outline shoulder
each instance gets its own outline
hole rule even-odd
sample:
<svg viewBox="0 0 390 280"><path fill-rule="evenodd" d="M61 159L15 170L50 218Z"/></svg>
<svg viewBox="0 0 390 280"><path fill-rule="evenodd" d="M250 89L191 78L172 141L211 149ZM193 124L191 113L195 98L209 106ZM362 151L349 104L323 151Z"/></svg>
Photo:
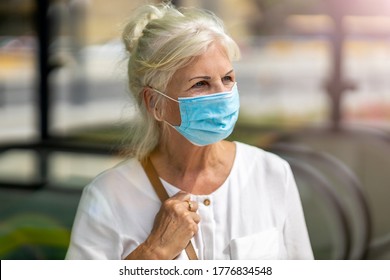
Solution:
<svg viewBox="0 0 390 280"><path fill-rule="evenodd" d="M134 158L130 158L119 163L111 168L108 169L99 174L92 180L91 184L99 185L103 184L107 182L114 182L119 183L124 181L128 181L131 178L135 177L132 175L138 174L142 171L142 167L138 160Z"/></svg>
<svg viewBox="0 0 390 280"><path fill-rule="evenodd" d="M269 171L275 170L273 171L285 172L289 170L289 165L286 160L275 154L264 150L260 148L239 142L235 142L237 146L237 161L242 164L253 165L257 167L265 168Z"/></svg>
<svg viewBox="0 0 390 280"><path fill-rule="evenodd" d="M123 215L130 222L133 217L135 220L137 215L142 217L142 213L138 215L140 210L145 209L146 205L150 206L159 205L159 200L152 187L141 165L137 159L128 159L113 167L103 172L97 176L84 188L79 205L79 209L83 212L88 213L96 217L103 216L112 217L106 219L113 219L114 216L119 221Z"/></svg>
<svg viewBox="0 0 390 280"><path fill-rule="evenodd" d="M287 161L274 153L269 152L257 147L237 142L236 141L237 146L236 161L236 171L238 176L244 180L250 185L258 190L263 189L271 190L278 194L285 193L289 187L290 182L292 177L292 173L289 165Z"/></svg>
<svg viewBox="0 0 390 280"><path fill-rule="evenodd" d="M124 185L126 185L131 181L137 178L137 177L133 175L140 174L142 168L139 162L136 159L132 158L123 161L113 167L106 170L99 174L87 185L85 189L91 189L102 192L106 192L113 188L112 186L115 186L115 188L119 188Z"/></svg>
<svg viewBox="0 0 390 280"><path fill-rule="evenodd" d="M113 167L104 171L95 177L83 190L83 197L94 200L105 201L110 204L113 203L117 204L121 200L128 199L132 201L143 195L150 193L149 186L149 182L143 169L138 160L134 158L125 160Z"/></svg>

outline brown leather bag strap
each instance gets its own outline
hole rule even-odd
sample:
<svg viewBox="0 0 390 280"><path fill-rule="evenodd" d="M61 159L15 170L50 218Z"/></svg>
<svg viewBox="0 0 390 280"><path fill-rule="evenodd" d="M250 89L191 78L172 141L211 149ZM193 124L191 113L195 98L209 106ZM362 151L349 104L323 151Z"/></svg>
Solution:
<svg viewBox="0 0 390 280"><path fill-rule="evenodd" d="M157 195L161 201L162 202L163 202L170 197L169 196L166 191L160 179L159 178L158 174L153 165L149 157L148 157L142 162L141 162L146 174L152 185ZM190 261L191 260L198 260L196 253L192 244L191 240L186 247L185 250Z"/></svg>

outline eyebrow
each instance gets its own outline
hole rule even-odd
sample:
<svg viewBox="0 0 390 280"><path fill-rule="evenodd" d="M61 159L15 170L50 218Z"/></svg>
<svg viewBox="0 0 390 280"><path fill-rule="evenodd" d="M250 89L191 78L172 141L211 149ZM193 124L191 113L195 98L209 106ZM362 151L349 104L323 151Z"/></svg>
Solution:
<svg viewBox="0 0 390 280"><path fill-rule="evenodd" d="M212 78L209 76L198 76L194 77L188 80L189 81L191 81L195 79L204 79L209 80ZM234 71L234 69L232 69L226 73L225 76L228 75Z"/></svg>

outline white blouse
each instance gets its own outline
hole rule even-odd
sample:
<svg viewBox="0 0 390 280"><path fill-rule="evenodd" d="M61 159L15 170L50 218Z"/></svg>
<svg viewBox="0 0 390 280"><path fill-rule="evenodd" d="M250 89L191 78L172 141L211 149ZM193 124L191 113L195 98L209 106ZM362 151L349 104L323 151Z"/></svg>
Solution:
<svg viewBox="0 0 390 280"><path fill-rule="evenodd" d="M199 202L198 214L202 217L198 231L192 241L199 259L213 259L217 260L228 259L314 259L307 231L299 195L291 170L287 162L275 155L242 143L236 142L236 155L231 172L223 185L210 195L192 195L192 200ZM155 217L160 208L161 203L140 164L136 159L129 159L97 176L84 190L82 195L72 231L71 240L66 259L123 259L147 238L151 231ZM180 190L162 180L169 195L174 195ZM184 250L176 259L188 259Z"/></svg>

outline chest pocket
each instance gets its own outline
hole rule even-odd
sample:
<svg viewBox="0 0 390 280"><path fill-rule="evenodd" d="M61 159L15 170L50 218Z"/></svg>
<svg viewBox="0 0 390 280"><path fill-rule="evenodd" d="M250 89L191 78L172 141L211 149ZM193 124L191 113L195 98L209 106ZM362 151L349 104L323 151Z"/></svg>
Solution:
<svg viewBox="0 0 390 280"><path fill-rule="evenodd" d="M231 259L236 260L255 260L264 259L273 260L278 259L279 253L279 232L276 228L272 228L267 230L259 232L255 234L243 237L238 238L231 240L229 245L230 249L230 253Z"/></svg>

